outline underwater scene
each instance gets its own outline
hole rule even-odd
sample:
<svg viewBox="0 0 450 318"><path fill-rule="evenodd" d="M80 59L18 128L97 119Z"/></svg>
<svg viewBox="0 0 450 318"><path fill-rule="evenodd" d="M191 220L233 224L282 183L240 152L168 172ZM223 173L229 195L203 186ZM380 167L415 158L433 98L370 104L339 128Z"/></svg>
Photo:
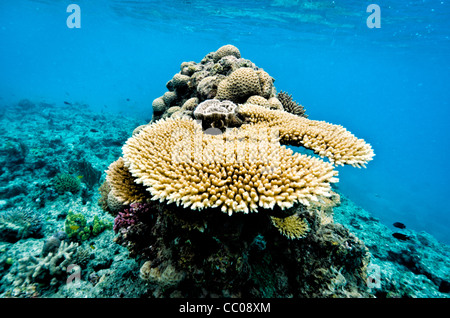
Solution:
<svg viewBox="0 0 450 318"><path fill-rule="evenodd" d="M450 1L262 0L258 1L178 0L167 1L91 0L1 0L0 7L0 298L99 298L180 299L171 310L179 312L268 312L272 299L311 298L450 298L450 205L446 203L449 191L450 117ZM226 299L222 308L204 307L199 299Z"/></svg>

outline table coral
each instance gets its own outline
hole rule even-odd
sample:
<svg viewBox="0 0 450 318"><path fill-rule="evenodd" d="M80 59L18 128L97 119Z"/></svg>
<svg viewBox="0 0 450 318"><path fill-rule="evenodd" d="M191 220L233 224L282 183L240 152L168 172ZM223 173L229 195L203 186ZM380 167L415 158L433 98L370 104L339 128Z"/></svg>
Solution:
<svg viewBox="0 0 450 318"><path fill-rule="evenodd" d="M138 184L135 183L133 178L128 169L125 165L122 156L118 159L110 164L106 172L106 180L110 188L111 193L122 205L127 205L133 202L141 202L145 200L146 196L146 189ZM145 126L141 128L142 130Z"/></svg>
<svg viewBox="0 0 450 318"><path fill-rule="evenodd" d="M320 156L329 158L331 162L337 165L342 165L347 164L358 167L365 166L365 164L373 159L374 153L372 147L362 139L357 138L342 126L309 119L278 110L268 110L261 106L250 104L244 104L239 107L239 113L245 117L245 119L254 124L251 129L266 127L274 128L278 131L281 143L298 146L300 145L313 150ZM241 129L247 129L251 126L242 126Z"/></svg>
<svg viewBox="0 0 450 318"><path fill-rule="evenodd" d="M278 141L264 140L270 132L252 130L240 135L238 129L219 136L203 134L201 126L191 120L176 120L170 119L161 121L146 128L138 135L129 139L123 148L124 159L136 183L144 185L156 200L171 202L196 210L211 207L219 207L230 215L234 212L255 212L260 208L272 208L276 205L283 209L290 207L297 202L308 205L310 200L315 201L322 195L327 196L330 189L329 182L336 182L337 171L333 170L333 166L318 159L296 153L289 149L279 146ZM263 138L253 138L259 135Z"/></svg>

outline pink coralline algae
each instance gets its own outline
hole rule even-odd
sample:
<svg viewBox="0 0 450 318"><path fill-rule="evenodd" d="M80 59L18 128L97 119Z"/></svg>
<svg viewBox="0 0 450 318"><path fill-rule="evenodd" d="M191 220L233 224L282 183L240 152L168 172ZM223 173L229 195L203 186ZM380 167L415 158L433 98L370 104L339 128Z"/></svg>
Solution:
<svg viewBox="0 0 450 318"><path fill-rule="evenodd" d="M120 229L125 228L125 229L132 225L133 225L139 222L143 215L150 215L151 212L150 205L143 203L132 203L129 207L125 207L122 211L119 212L114 221L113 229L117 234Z"/></svg>

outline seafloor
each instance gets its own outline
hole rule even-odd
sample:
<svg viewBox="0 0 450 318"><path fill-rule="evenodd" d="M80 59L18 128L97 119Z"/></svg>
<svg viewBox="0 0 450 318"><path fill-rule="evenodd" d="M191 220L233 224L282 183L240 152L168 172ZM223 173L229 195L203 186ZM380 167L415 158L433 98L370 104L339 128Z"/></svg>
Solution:
<svg viewBox="0 0 450 318"><path fill-rule="evenodd" d="M3 141L0 145L1 162L0 179L0 297L81 297L85 298L106 297L154 297L149 292L149 284L138 276L143 262L130 257L127 249L114 242L113 217L102 210L98 203L100 195L98 189L103 182L108 165L121 155L121 147L137 126L147 123L149 118L138 119L105 112L95 112L87 105L67 103L55 104L24 99L13 105L2 105L0 109L0 131ZM340 205L334 208L334 221L345 226L357 237L365 243L371 254L369 294L378 297L445 298L450 296L450 248L426 232L416 232L407 228L397 230L409 239L403 240L393 237L393 231L368 212L352 202L336 186L332 189L340 195ZM64 267L43 261L48 253L59 249L52 241L58 235L64 235L68 243L58 250L67 254L62 259L68 260ZM69 244L74 238L66 229L71 229L83 236L78 247ZM72 180L73 190L69 188L61 189L58 185L61 178ZM61 272L61 268L69 269L69 263L77 264L79 272L73 271ZM86 232L76 231L84 221Z"/></svg>

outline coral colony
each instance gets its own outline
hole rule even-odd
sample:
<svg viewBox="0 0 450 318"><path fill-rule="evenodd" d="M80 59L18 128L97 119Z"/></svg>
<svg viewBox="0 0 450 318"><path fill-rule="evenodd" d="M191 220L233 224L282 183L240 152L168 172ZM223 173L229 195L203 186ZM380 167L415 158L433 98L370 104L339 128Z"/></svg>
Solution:
<svg viewBox="0 0 450 318"><path fill-rule="evenodd" d="M237 47L226 45L204 57L200 63L183 62L180 70L167 84L168 92L153 101L154 116L150 124L138 126L122 148L122 156L109 166L105 182L101 187L103 207L115 217L116 242L128 248L131 256L142 259L141 278L157 285L154 296L203 296L208 295L274 297L331 295L344 296L365 296L366 267L369 261L367 248L345 228L333 222L332 207L338 203L340 197L332 191L331 184L338 181L335 165L365 166L375 156L371 146L340 126L307 118L303 107L292 100L292 96L282 92L277 94L272 76L243 57ZM295 153L284 145L302 146L314 151L318 156L309 156ZM328 158L327 162L318 157Z"/></svg>

